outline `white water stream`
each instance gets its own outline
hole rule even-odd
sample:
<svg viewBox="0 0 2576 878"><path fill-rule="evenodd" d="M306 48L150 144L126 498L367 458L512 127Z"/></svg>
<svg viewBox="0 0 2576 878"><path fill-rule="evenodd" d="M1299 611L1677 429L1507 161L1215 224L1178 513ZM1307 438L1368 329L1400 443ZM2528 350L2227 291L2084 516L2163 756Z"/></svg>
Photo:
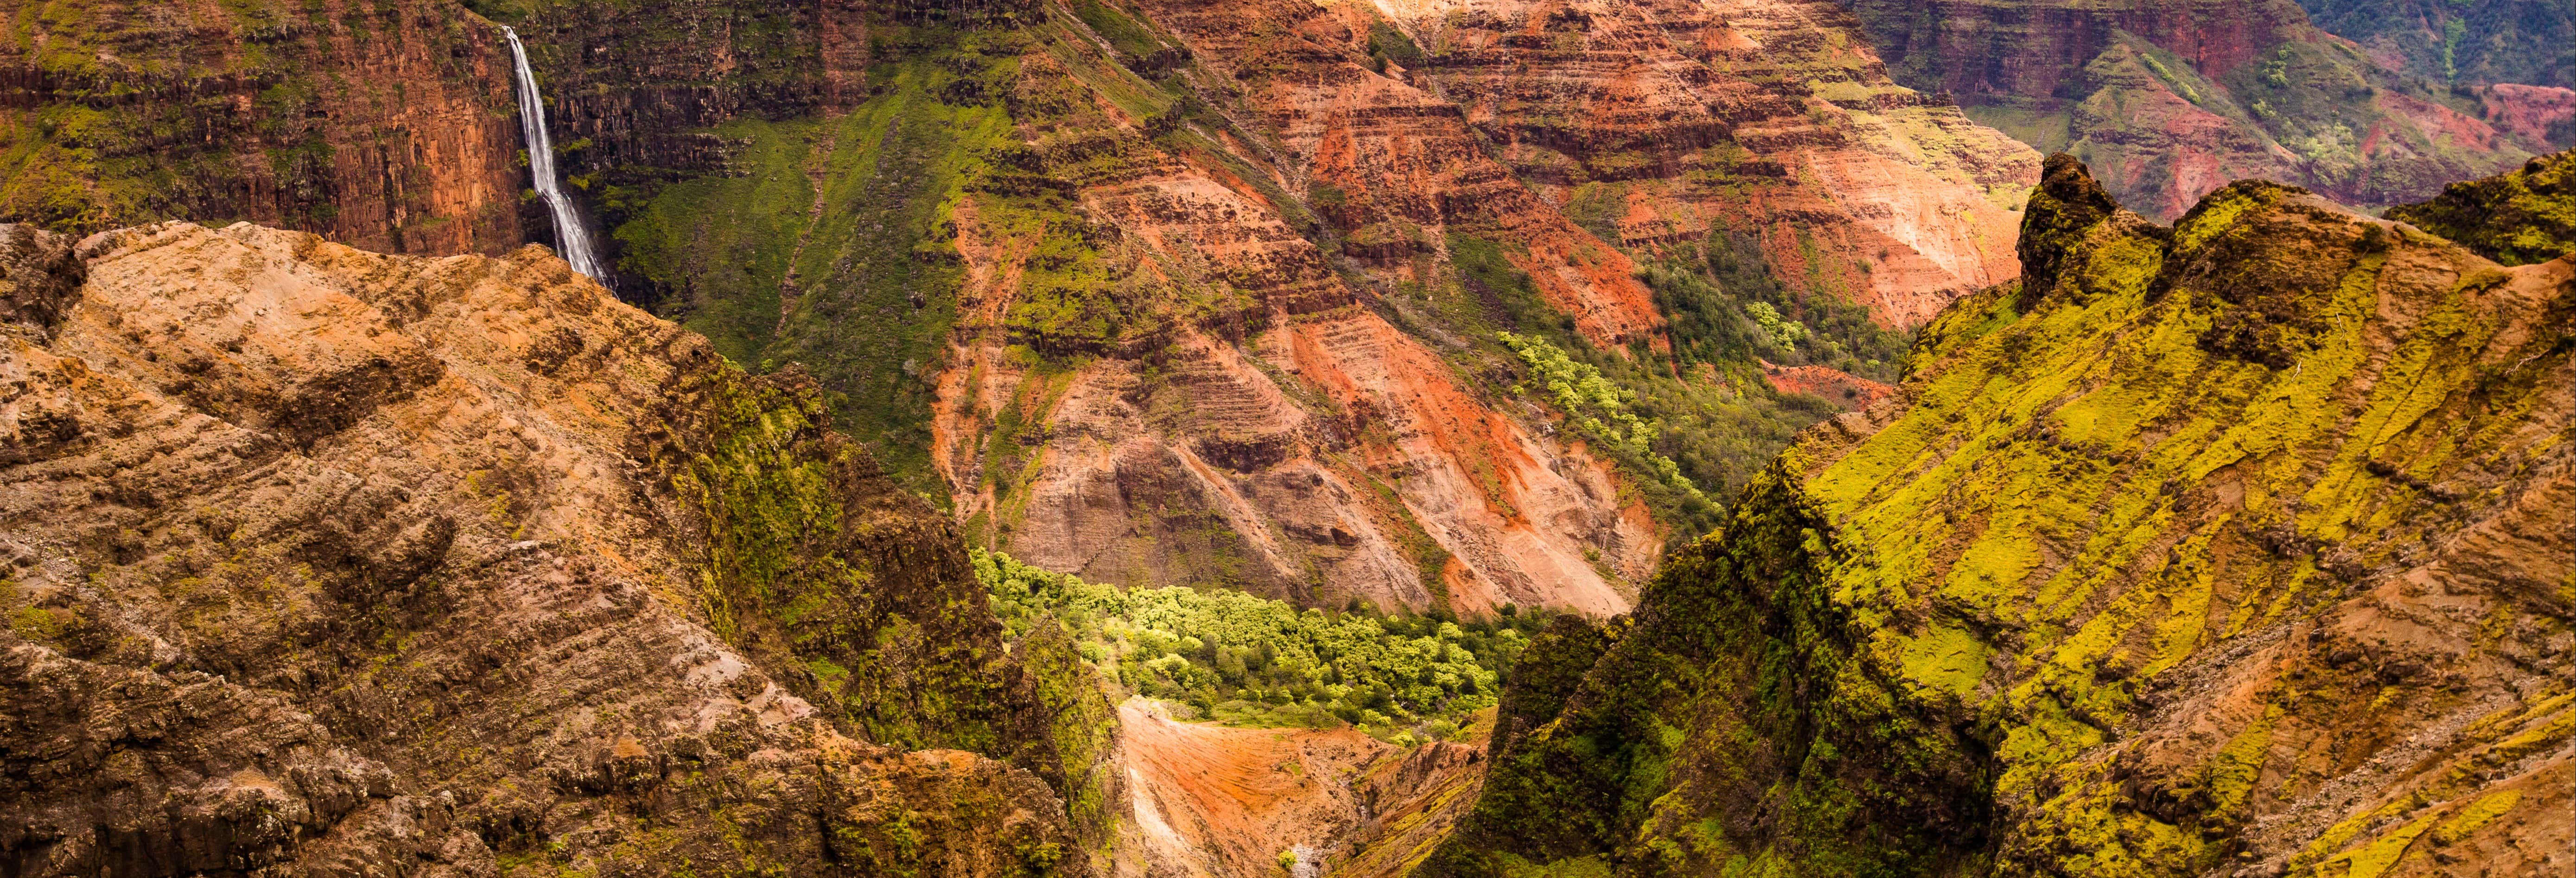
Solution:
<svg viewBox="0 0 2576 878"><path fill-rule="evenodd" d="M577 207L558 179L542 98L526 52L514 29L504 26L503 30L514 59L517 101L534 187L550 209L558 240L557 252L578 272L605 283L608 278Z"/></svg>

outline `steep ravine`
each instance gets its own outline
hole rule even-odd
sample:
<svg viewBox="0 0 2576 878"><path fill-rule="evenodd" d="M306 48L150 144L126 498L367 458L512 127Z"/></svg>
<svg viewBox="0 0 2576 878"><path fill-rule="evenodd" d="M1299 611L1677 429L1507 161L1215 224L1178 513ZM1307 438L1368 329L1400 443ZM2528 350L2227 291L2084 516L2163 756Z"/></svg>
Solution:
<svg viewBox="0 0 2576 878"><path fill-rule="evenodd" d="M2558 874L2576 867L2576 608L2571 416L2576 416L2576 258L2505 268L2453 243L2272 183L2234 183L2165 228L2119 208L2077 161L2056 156L2031 204L2020 247L2025 277L1955 304L1928 328L1897 398L1812 428L1713 534L1680 552L1648 587L1635 616L1603 627L1571 619L1525 654L1503 701L1491 769L1475 810L1430 862L1428 875L1581 874L2313 875Z"/></svg>

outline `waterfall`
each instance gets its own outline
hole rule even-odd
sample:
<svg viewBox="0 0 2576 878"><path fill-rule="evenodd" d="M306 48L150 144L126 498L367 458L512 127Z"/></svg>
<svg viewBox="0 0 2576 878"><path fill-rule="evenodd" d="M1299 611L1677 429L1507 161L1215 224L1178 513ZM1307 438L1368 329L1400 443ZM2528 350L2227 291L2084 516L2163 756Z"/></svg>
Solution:
<svg viewBox="0 0 2576 878"><path fill-rule="evenodd" d="M535 188L549 208L557 234L559 255L580 273L605 283L609 277L597 254L577 207L558 179L542 98L524 47L514 29L504 26L503 30L511 51L515 67L516 92L522 131Z"/></svg>

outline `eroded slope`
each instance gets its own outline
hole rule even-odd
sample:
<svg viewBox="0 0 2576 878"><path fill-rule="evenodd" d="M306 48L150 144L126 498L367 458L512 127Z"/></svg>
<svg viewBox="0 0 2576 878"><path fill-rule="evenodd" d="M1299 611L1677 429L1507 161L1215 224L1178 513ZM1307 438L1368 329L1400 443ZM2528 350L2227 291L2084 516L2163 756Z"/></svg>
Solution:
<svg viewBox="0 0 2576 878"><path fill-rule="evenodd" d="M381 257L294 232L174 223L105 233L83 243L6 226L0 413L1 634L0 855L14 874L492 874L519 869L975 874L1082 873L1106 829L1097 774L1113 719L1086 675L1025 670L1050 656L1042 642L1007 650L951 527L830 430L813 388L795 373L755 379L720 361L702 338L626 306L537 247L500 257Z"/></svg>
<svg viewBox="0 0 2576 878"><path fill-rule="evenodd" d="M2402 226L2358 217L2301 191L2251 182L2221 190L2168 230L2121 210L2074 161L2057 158L2032 205L2021 248L2027 277L1956 305L1932 326L1898 400L1811 430L1715 535L1684 551L1651 585L1632 626L1569 634L1524 654L1523 667L1586 670L1531 676L1506 695L1494 769L1475 813L1433 862L1434 874L1501 874L1527 864L1645 874L1761 869L1780 874L2431 874L2461 864L2499 874L2546 874L2570 867L2570 789L2576 789L2576 607L2570 606L2572 344L2576 262L2507 268Z"/></svg>

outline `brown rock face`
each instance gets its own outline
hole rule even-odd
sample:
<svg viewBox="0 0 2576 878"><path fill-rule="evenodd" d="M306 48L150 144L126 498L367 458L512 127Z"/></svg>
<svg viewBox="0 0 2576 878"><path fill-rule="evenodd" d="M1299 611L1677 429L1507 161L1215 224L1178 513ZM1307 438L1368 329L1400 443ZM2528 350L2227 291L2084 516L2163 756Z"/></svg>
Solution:
<svg viewBox="0 0 2576 878"><path fill-rule="evenodd" d="M1246 83L1242 101L1289 150L1293 171L1307 178L1308 203L1345 238L1342 249L1393 282L1433 283L1452 236L1467 236L1507 245L1512 266L1529 274L1548 305L1573 318L1579 332L1604 347L1653 340L1662 321L1628 257L1559 213L1487 154L1455 103L1406 81L1400 68L1378 73L1368 66L1372 23L1382 33L1388 25L1365 9L1254 0L1220 4L1142 3L1151 20L1174 31L1214 72Z"/></svg>
<svg viewBox="0 0 2576 878"><path fill-rule="evenodd" d="M500 874L501 865L656 874L748 870L819 874L1086 872L1084 829L1051 785L1090 770L1092 742L1064 750L1059 711L1007 654L951 529L820 424L820 407L792 376L754 380L716 361L703 339L630 308L534 247L500 257L392 258L246 224L218 231L178 223L103 233L77 250L86 278L65 274L67 241L16 227L0 228L11 313L0 339L0 707L0 862L9 874Z"/></svg>
<svg viewBox="0 0 2576 878"><path fill-rule="evenodd" d="M1896 388L1886 384L1855 376L1827 367L1813 365L1786 367L1764 361L1762 365L1764 379L1780 393L1805 394L1819 397L1845 410L1861 410L1893 395Z"/></svg>

